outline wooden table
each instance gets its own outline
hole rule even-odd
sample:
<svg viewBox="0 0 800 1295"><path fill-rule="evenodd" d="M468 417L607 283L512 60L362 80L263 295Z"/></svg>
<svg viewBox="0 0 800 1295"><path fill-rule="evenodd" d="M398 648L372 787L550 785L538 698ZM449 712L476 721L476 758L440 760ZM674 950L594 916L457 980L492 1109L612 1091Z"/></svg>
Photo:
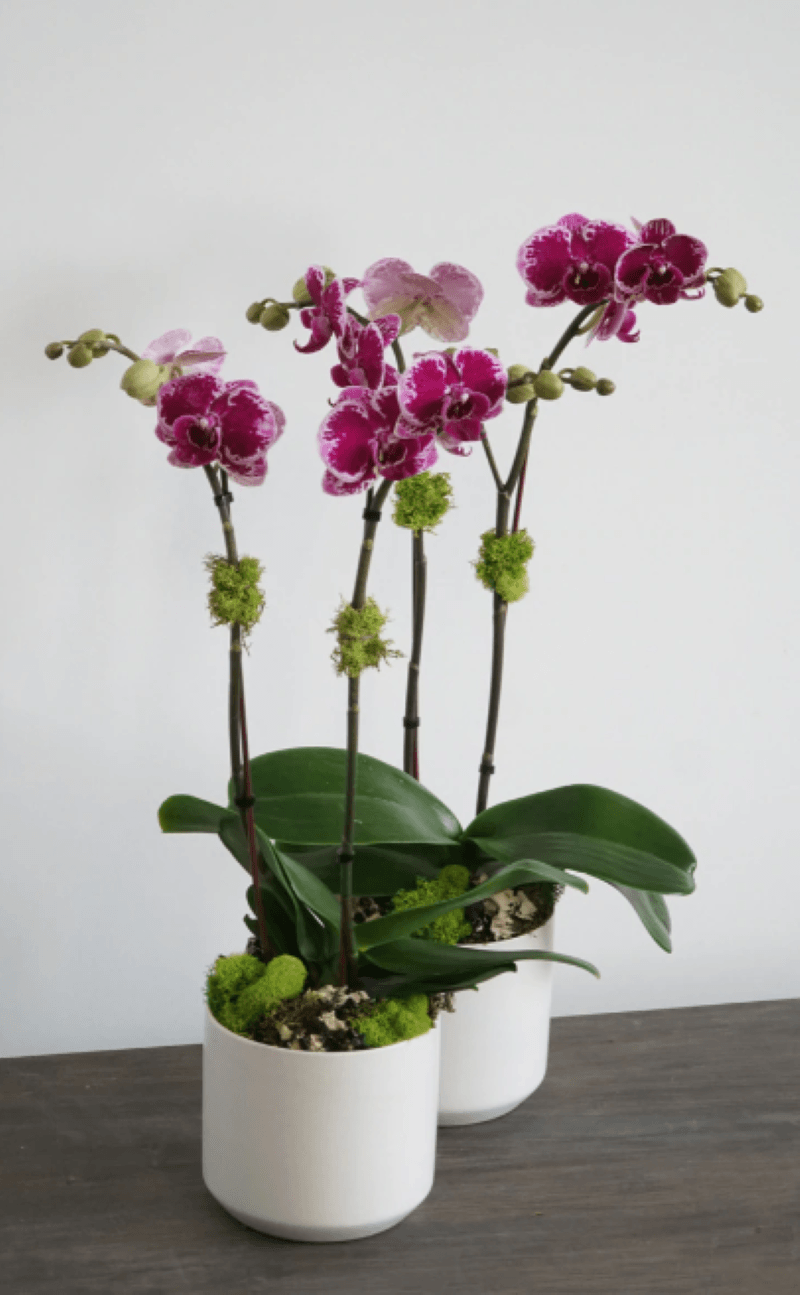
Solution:
<svg viewBox="0 0 800 1295"><path fill-rule="evenodd" d="M141 1292L231 1295L281 1291L295 1295L418 1295L800 1295L800 1002L786 1001L562 1019L553 1022L551 1065L543 1088L514 1113L488 1125L441 1131L437 1180L428 1202L396 1229L362 1242L308 1247L271 1239L238 1225L207 1195L200 1177L200 1047L192 1046L0 1060L0 1289L4 1295L110 1295Z"/></svg>

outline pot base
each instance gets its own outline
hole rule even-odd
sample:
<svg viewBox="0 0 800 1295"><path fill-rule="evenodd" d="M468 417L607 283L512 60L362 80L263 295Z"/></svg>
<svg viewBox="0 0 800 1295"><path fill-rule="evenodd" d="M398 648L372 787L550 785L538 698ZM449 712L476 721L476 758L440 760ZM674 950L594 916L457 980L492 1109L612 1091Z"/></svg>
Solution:
<svg viewBox="0 0 800 1295"><path fill-rule="evenodd" d="M383 1222L346 1227L306 1227L272 1222L230 1207L210 1192L225 1211L242 1224L261 1233L285 1240L307 1243L325 1244L351 1241L372 1236L392 1228L400 1223L412 1213L417 1206Z"/></svg>
<svg viewBox="0 0 800 1295"><path fill-rule="evenodd" d="M450 1127L463 1126L487 1122L501 1117L509 1113L523 1103L530 1094L526 1095L511 1102L490 1109L479 1111L471 1110L464 1112L440 1112L438 1116L438 1127Z"/></svg>

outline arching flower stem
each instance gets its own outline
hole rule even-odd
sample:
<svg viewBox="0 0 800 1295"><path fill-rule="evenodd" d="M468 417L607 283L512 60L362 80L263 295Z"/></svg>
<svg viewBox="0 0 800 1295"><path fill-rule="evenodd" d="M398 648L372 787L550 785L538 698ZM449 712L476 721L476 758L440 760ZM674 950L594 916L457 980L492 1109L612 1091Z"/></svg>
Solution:
<svg viewBox="0 0 800 1295"><path fill-rule="evenodd" d="M488 710L484 748L480 766L476 813L481 813L487 806L491 776L495 771L494 761L501 697L508 604L495 592L493 598L493 641ZM538 398L534 396L525 406L522 428L511 470L507 479L502 480L485 433L481 437L497 490L496 522L495 532L498 537L508 535L512 500L516 491L512 530L518 531L532 431L538 411ZM584 324L604 303L594 303L581 309L564 332L542 365L542 369L552 369L572 340L579 335Z"/></svg>

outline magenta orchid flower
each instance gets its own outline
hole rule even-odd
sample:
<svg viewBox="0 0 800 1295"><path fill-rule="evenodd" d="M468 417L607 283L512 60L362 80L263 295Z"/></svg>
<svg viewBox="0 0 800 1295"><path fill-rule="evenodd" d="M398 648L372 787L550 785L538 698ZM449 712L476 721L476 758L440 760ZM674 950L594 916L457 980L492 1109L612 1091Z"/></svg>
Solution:
<svg viewBox="0 0 800 1295"><path fill-rule="evenodd" d="M402 324L398 315L389 315L365 326L352 316L348 317L344 333L338 344L339 363L332 368L331 373L334 382L341 387L365 387L376 390L385 385L397 385L397 372L391 365L387 365L384 356L385 348L397 338Z"/></svg>
<svg viewBox="0 0 800 1295"><path fill-rule="evenodd" d="M311 336L304 347L294 343L296 349L303 354L309 354L323 349L332 336L343 338L348 318L346 303L346 298L359 282L356 278L334 279L326 285L326 272L322 266L311 266L304 277L306 288L313 304L300 310L300 318L303 325L311 331Z"/></svg>
<svg viewBox="0 0 800 1295"><path fill-rule="evenodd" d="M629 303L645 299L656 304L672 304L694 292L701 297L704 291L707 249L701 241L693 236L677 234L673 223L665 219L657 219L640 226L638 241L621 255L616 267L616 299Z"/></svg>
<svg viewBox="0 0 800 1295"><path fill-rule="evenodd" d="M405 479L433 466L438 458L433 432L419 432L409 427L405 435L396 387L388 386L376 391L361 387L352 387L342 393L340 399L324 420L319 431L320 452L327 469L323 482L325 493L341 496L358 493L368 487L378 475L393 481Z"/></svg>
<svg viewBox="0 0 800 1295"><path fill-rule="evenodd" d="M192 335L187 329L174 329L167 332L150 343L142 352L142 358L151 360L160 365L169 365L174 367L174 376L178 376L182 373L192 373L205 372L217 374L222 366L226 353L221 341L214 337L203 337L190 346Z"/></svg>
<svg viewBox="0 0 800 1295"><path fill-rule="evenodd" d="M470 452L465 445L479 440L483 423L501 413L507 385L507 373L499 359L492 352L463 347L452 354L432 352L417 356L408 370L400 376L398 389L400 405L404 419L400 426L400 435L416 435L433 431L446 450L462 455Z"/></svg>
<svg viewBox="0 0 800 1295"><path fill-rule="evenodd" d="M176 467L191 468L218 462L240 485L260 485L267 472L266 451L284 431L285 419L279 407L263 398L254 383L247 381L224 382L211 372L180 375L161 387L158 394L156 436L172 450L167 460Z"/></svg>
<svg viewBox="0 0 800 1295"><path fill-rule="evenodd" d="M517 267L528 288L525 301L531 306L556 306L568 299L582 306L600 302L613 294L615 269L621 255L635 243L635 236L620 225L586 218L576 212L562 217L556 224L539 229L524 242L517 256Z"/></svg>
<svg viewBox="0 0 800 1295"><path fill-rule="evenodd" d="M371 320L391 314L397 314L402 322L401 335L418 326L436 340L448 343L463 341L467 337L470 323L483 299L483 288L477 277L464 267L451 263L441 263L434 266L427 276L416 273L407 262L394 258L387 258L376 262L366 270L362 283L368 314Z"/></svg>

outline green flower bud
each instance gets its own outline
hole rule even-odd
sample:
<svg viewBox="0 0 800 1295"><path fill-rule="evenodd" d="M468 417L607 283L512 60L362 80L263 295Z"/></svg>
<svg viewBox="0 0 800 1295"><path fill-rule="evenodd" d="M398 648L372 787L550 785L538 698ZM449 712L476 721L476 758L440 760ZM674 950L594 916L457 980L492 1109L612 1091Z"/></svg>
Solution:
<svg viewBox="0 0 800 1295"><path fill-rule="evenodd" d="M603 378L598 380L596 388L598 395L602 396L606 396L614 393L616 389L615 384L611 379Z"/></svg>
<svg viewBox="0 0 800 1295"><path fill-rule="evenodd" d="M90 345L105 340L106 335L103 330L97 329L91 329L81 334L77 340L82 343L86 343Z"/></svg>
<svg viewBox="0 0 800 1295"><path fill-rule="evenodd" d="M744 276L733 267L729 267L712 280L712 286L716 297L720 304L728 308L734 307L746 292L747 286Z"/></svg>
<svg viewBox="0 0 800 1295"><path fill-rule="evenodd" d="M564 386L562 379L555 373L549 370L543 370L534 378L533 385L535 393L542 400L555 400L563 396Z"/></svg>
<svg viewBox="0 0 800 1295"><path fill-rule="evenodd" d="M290 323L290 313L288 308L280 303L273 303L263 307L258 320L261 326L269 331L280 331Z"/></svg>
<svg viewBox="0 0 800 1295"><path fill-rule="evenodd" d="M759 297L751 294L746 296L744 301L745 307L750 313L759 313L764 307L763 300Z"/></svg>
<svg viewBox="0 0 800 1295"><path fill-rule="evenodd" d="M132 364L123 374L120 384L121 389L132 398L149 405L154 404L159 389L170 377L170 365L159 365L149 359L140 359Z"/></svg>
<svg viewBox="0 0 800 1295"><path fill-rule="evenodd" d="M574 390L586 392L593 390L597 385L598 380L595 374L588 368L581 366L573 371L567 380Z"/></svg>
<svg viewBox="0 0 800 1295"><path fill-rule="evenodd" d="M44 352L47 358L53 360L60 358L64 351L63 343L53 342L46 346Z"/></svg>
<svg viewBox="0 0 800 1295"><path fill-rule="evenodd" d="M306 287L305 281L305 277L301 277L295 283L292 290L292 296L294 301L301 307L309 306L313 304L312 299Z"/></svg>
<svg viewBox="0 0 800 1295"><path fill-rule="evenodd" d="M517 364L509 367L508 372L508 384L505 398L511 404L526 403L536 395L533 384L533 376L528 366ZM527 376L528 380L524 381Z"/></svg>
<svg viewBox="0 0 800 1295"><path fill-rule="evenodd" d="M108 354L110 349L110 341L105 340L94 343L92 346L92 353L95 358L101 358Z"/></svg>
<svg viewBox="0 0 800 1295"><path fill-rule="evenodd" d="M72 346L68 352L67 357L68 363L73 367L80 368L88 366L91 362L93 357L91 347L85 343L79 341Z"/></svg>
<svg viewBox="0 0 800 1295"><path fill-rule="evenodd" d="M263 310L264 306L263 302L255 302L249 306L246 312L246 318L251 324L255 324L259 323L262 310Z"/></svg>

